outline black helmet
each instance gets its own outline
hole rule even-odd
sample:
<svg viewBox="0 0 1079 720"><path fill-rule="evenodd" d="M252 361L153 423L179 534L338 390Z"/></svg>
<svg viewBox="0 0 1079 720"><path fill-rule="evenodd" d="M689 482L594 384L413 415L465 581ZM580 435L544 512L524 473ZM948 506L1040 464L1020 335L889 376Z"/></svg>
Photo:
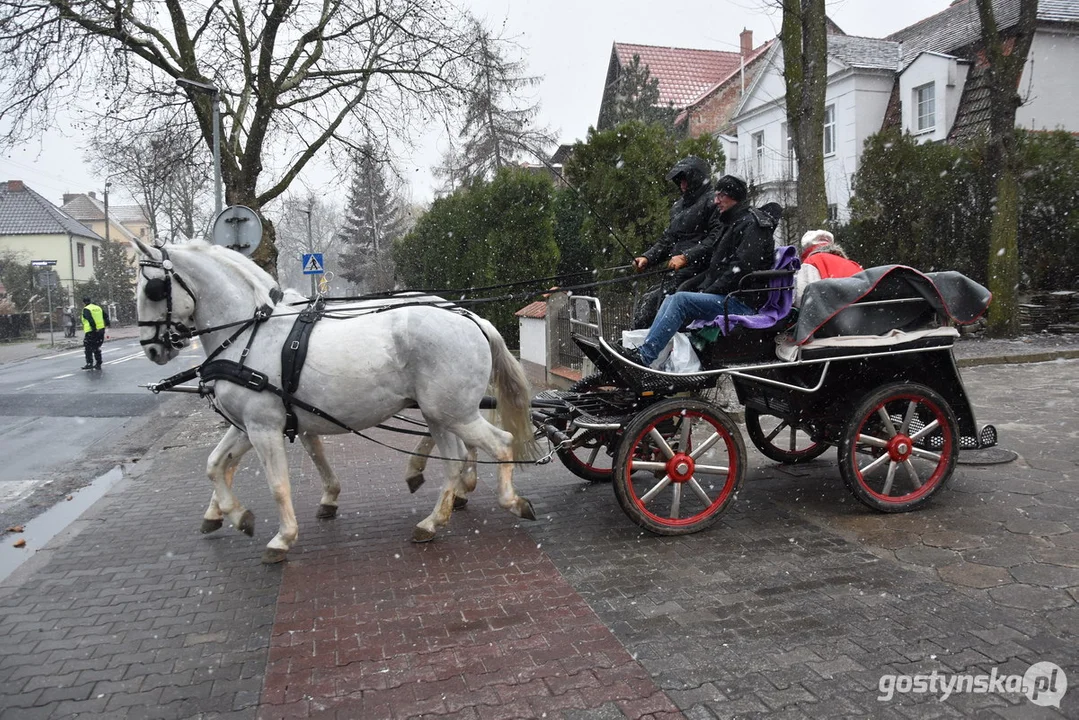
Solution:
<svg viewBox="0 0 1079 720"><path fill-rule="evenodd" d="M667 180L678 184L683 177L687 180L688 186L687 191L691 191L706 183L711 174L711 169L707 162L697 156L687 156L676 163L666 176Z"/></svg>

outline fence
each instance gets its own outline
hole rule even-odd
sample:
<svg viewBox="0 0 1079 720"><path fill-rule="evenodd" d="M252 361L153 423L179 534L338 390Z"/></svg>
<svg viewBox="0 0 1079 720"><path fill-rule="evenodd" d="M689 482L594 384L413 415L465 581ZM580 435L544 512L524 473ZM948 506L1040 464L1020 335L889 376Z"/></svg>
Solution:
<svg viewBox="0 0 1079 720"><path fill-rule="evenodd" d="M547 314L549 326L548 364L552 368L569 368L586 374L585 359L579 348L572 340L572 333L587 334L587 328L571 327L570 318L573 305L576 301L572 296L562 293L557 293L549 298ZM632 310L636 295L599 290L595 295L600 298L602 307L602 325L605 339L614 344L620 343L622 331L631 327ZM584 310L583 304L578 304L578 318Z"/></svg>

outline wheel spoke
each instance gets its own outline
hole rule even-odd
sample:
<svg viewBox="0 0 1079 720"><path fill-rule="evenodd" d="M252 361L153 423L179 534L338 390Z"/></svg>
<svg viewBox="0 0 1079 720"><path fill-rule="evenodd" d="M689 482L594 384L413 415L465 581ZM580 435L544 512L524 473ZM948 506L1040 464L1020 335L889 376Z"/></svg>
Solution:
<svg viewBox="0 0 1079 720"><path fill-rule="evenodd" d="M903 461L903 462L911 481L916 489L922 487L922 483L915 468L909 458Z"/></svg>
<svg viewBox="0 0 1079 720"><path fill-rule="evenodd" d="M707 474L720 474L720 475L729 473L730 468L726 466L718 466L697 464L695 467L696 472Z"/></svg>
<svg viewBox="0 0 1079 720"><path fill-rule="evenodd" d="M646 504L652 500L655 496L670 484L671 480L669 476L666 476L655 485L646 493L640 497L641 502Z"/></svg>
<svg viewBox="0 0 1079 720"><path fill-rule="evenodd" d="M690 457L695 460L710 449L720 439L720 435L717 433L713 433L707 440L696 448L690 453Z"/></svg>
<svg viewBox="0 0 1079 720"><path fill-rule="evenodd" d="M595 467L595 461L601 449L601 446L597 445L590 454L588 458L587 465L591 467Z"/></svg>
<svg viewBox="0 0 1079 720"><path fill-rule="evenodd" d="M881 491L881 494L886 496L890 495L891 489L897 466L897 462L890 462L888 468L885 483Z"/></svg>
<svg viewBox="0 0 1079 720"><path fill-rule="evenodd" d="M712 506L712 501L695 477L689 480L688 484L698 498L706 508Z"/></svg>
<svg viewBox="0 0 1079 720"><path fill-rule="evenodd" d="M877 415L881 418L884 428L889 435L889 438L894 437L897 433L890 416L885 406L882 406L877 409Z"/></svg>
<svg viewBox="0 0 1079 720"><path fill-rule="evenodd" d="M784 420L765 438L770 442L789 424Z"/></svg>
<svg viewBox="0 0 1079 720"><path fill-rule="evenodd" d="M648 436L663 452L666 458L670 459L674 456L674 452L663 436L656 427L652 427L649 431Z"/></svg>
<svg viewBox="0 0 1079 720"><path fill-rule="evenodd" d="M933 421L925 426L916 433L910 436L912 441L917 441L926 435L936 430L939 426L939 421L935 418Z"/></svg>
<svg viewBox="0 0 1079 720"><path fill-rule="evenodd" d="M910 422L914 417L918 406L917 402L913 400L909 402L902 424L900 432L909 435Z"/></svg>
<svg viewBox="0 0 1079 720"><path fill-rule="evenodd" d="M858 469L863 475L868 473L880 466L885 462L890 460L890 457L886 452L872 462L865 466Z"/></svg>
<svg viewBox="0 0 1079 720"><path fill-rule="evenodd" d="M888 444L886 440L862 434L858 434L858 443L875 447L883 448L887 448Z"/></svg>
<svg viewBox="0 0 1079 720"><path fill-rule="evenodd" d="M678 519L680 516L681 484L675 483L672 488L672 493L671 506L669 516L672 519Z"/></svg>
<svg viewBox="0 0 1079 720"><path fill-rule="evenodd" d="M633 472L640 470L647 471L661 471L666 472L667 463L661 462L638 460L630 460L630 471Z"/></svg>
<svg viewBox="0 0 1079 720"><path fill-rule="evenodd" d="M912 449L912 455L922 459L929 460L938 463L941 461L942 455L939 453L935 453L916 447Z"/></svg>

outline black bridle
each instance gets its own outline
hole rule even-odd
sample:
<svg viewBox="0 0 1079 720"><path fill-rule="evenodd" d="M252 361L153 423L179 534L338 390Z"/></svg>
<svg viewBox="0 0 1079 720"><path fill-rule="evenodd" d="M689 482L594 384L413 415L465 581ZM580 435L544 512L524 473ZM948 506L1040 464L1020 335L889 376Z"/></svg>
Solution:
<svg viewBox="0 0 1079 720"><path fill-rule="evenodd" d="M176 282L191 298L193 305L197 305L197 300L186 282L173 270L173 266L164 247L160 247L161 260L145 259L139 261L140 271L146 281L142 292L148 300L155 302L166 301L166 314L164 320L146 321L139 320L136 324L140 327L155 327L155 336L148 340L140 340L141 345L159 344L167 348L181 349L187 341L194 336L194 328L189 328L183 323L172 318L173 311L172 286L174 277ZM161 269L164 273L164 278L150 278L142 271L146 266Z"/></svg>

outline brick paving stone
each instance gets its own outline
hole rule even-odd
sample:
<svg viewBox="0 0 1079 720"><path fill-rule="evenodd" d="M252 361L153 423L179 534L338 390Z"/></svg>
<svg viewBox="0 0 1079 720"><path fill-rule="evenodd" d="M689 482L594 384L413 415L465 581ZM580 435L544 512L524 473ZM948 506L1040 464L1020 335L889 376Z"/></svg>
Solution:
<svg viewBox="0 0 1079 720"><path fill-rule="evenodd" d="M1013 578L1005 568L979 564L970 562L962 562L937 568L937 572L940 578L946 582L973 588L984 589L1008 584L1013 582Z"/></svg>

